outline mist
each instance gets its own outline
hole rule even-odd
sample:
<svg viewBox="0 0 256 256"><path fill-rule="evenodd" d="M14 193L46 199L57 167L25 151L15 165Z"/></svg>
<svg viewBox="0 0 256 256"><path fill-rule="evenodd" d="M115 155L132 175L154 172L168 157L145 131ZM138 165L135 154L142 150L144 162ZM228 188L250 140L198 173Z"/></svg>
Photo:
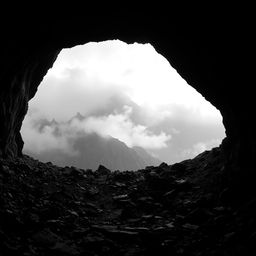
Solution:
<svg viewBox="0 0 256 256"><path fill-rule="evenodd" d="M132 112L132 107L124 106L123 112L115 112L115 113L103 116L92 116L84 117L79 113L67 122L57 122L53 119L50 123L48 119L37 119L37 116L29 113L22 128L23 135L26 139L26 150L30 151L34 151L39 154L42 152L52 150L59 150L69 155L74 155L78 153L72 146L75 139L86 135L95 133L103 138L108 139L109 137L113 137L117 138L123 142L129 147L133 147L138 146L147 149L157 149L167 147L167 143L172 137L163 132L159 133L154 133L146 128L148 127L142 125L134 124L130 116Z"/></svg>

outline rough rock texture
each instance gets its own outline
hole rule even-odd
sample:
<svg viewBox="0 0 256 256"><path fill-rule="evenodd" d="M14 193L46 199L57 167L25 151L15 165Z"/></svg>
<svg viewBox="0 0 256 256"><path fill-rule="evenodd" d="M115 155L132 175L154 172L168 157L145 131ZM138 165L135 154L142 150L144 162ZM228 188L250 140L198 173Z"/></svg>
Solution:
<svg viewBox="0 0 256 256"><path fill-rule="evenodd" d="M255 219L256 205L255 199L237 204L237 198L230 197L229 189L220 185L223 178L224 159L219 148L204 152L194 159L184 161L170 166L164 163L156 167L148 167L142 170L126 172L117 171L113 172L101 165L96 171L78 169L74 167L61 168L49 163L44 164L26 156L12 160L0 160L0 255L35 256L101 255L108 256L144 256L156 255L163 256L167 255L188 256L251 256L256 255L256 223Z"/></svg>
<svg viewBox="0 0 256 256"><path fill-rule="evenodd" d="M230 9L226 11L220 8L224 13L214 12L210 14L209 9L200 9L196 12L183 10L178 11L169 6L165 12L155 9L155 12L150 13L145 10L141 12L134 7L130 13L127 9L120 8L118 12L113 14L104 9L105 13L99 13L98 8L83 7L79 13L79 7L75 10L69 7L69 13L58 10L52 15L47 12L40 14L39 7L33 9L29 8L25 11L11 9L7 16L1 16L1 49L0 86L0 156L16 156L21 154L23 143L19 132L27 107L28 100L33 97L41 80L53 63L61 48L70 47L92 41L100 41L108 39L118 39L128 42L150 42L159 53L163 54L177 70L187 81L192 86L221 111L227 135L222 147L226 156L227 162L226 168L231 172L232 182L236 186L236 182L242 180L251 181L254 175L256 154L255 123L251 121L254 114L254 107L253 76L250 72L250 61L253 52L252 33L249 19L250 15L241 16L242 10L239 6L239 14Z"/></svg>

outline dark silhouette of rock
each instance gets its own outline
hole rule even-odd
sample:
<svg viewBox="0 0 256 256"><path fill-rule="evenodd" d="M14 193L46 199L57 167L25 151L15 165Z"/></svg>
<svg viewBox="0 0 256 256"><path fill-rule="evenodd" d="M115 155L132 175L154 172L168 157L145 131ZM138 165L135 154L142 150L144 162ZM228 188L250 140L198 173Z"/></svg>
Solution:
<svg viewBox="0 0 256 256"><path fill-rule="evenodd" d="M104 166L103 165L99 165L98 169L96 171L97 174L102 175L108 175L112 172Z"/></svg>
<svg viewBox="0 0 256 256"><path fill-rule="evenodd" d="M50 163L42 163L27 156L13 160L0 159L0 251L2 255L116 255L175 255L252 255L256 254L255 239L255 199L243 204L229 204L219 196L224 189L217 180L219 169L223 160L220 148L204 153L193 159L182 163L184 169L179 173L170 165L163 164L134 172L130 171L125 172L113 171L101 165L95 172L71 167L57 167ZM212 164L220 163L213 168ZM197 169L191 171L196 165Z"/></svg>

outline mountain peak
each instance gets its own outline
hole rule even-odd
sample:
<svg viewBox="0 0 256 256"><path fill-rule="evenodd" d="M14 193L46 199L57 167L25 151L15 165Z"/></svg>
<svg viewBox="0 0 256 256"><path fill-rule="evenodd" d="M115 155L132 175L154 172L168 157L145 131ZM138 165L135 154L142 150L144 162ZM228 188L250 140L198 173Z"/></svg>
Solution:
<svg viewBox="0 0 256 256"><path fill-rule="evenodd" d="M66 152L59 150L50 150L37 154L34 152L26 152L30 155L37 158L42 161L51 162L60 166L76 166L83 169L101 170L105 169L118 170L122 171L143 169L147 166L157 166L162 162L153 157L143 149L138 147L134 148L129 148L126 144L119 140L112 137L106 139L95 133L90 134L85 134L74 139L73 143L73 147L77 154L69 154Z"/></svg>
<svg viewBox="0 0 256 256"><path fill-rule="evenodd" d="M80 112L77 112L75 116L73 118L77 119L81 121L85 118Z"/></svg>

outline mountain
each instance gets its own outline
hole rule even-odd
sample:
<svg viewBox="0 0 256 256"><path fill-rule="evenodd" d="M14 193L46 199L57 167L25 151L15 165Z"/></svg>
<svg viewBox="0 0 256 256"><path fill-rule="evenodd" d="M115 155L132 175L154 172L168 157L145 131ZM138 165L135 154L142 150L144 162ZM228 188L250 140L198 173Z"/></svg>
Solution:
<svg viewBox="0 0 256 256"><path fill-rule="evenodd" d="M124 143L119 140L112 137L103 138L95 133L90 134L84 134L74 140L73 145L74 150L74 154L67 154L59 150L50 149L39 154L32 152L26 152L31 156L45 162L52 162L57 165L62 166L75 166L79 168L96 170L100 164L112 170L119 170L123 171L128 170L135 170L142 169L150 165L159 165L161 161L153 157L142 148L138 147L130 148Z"/></svg>
<svg viewBox="0 0 256 256"><path fill-rule="evenodd" d="M135 146L132 148L135 152L136 150L137 155L145 162L147 166L156 166L161 164L163 162L161 161L155 157L154 157L150 154L143 148L138 146Z"/></svg>

